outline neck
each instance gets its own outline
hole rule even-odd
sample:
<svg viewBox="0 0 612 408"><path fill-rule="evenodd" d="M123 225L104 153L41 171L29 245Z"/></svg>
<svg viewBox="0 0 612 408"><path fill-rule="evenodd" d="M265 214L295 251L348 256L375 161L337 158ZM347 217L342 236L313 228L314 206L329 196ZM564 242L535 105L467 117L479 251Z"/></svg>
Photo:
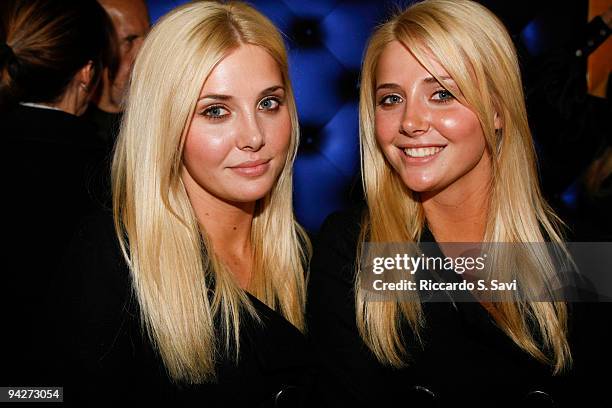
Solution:
<svg viewBox="0 0 612 408"><path fill-rule="evenodd" d="M211 242L216 255L231 269L241 287L246 288L250 280L251 272L251 262L253 258L251 240L251 231L255 208L255 202L243 203L228 202L218 198L201 188L191 177L186 170L183 170L183 180L198 221Z"/></svg>
<svg viewBox="0 0 612 408"><path fill-rule="evenodd" d="M78 85L72 83L65 92L60 99L55 102L43 103L44 105L55 108L70 114L78 116L82 114L86 105L86 100L79 93Z"/></svg>
<svg viewBox="0 0 612 408"><path fill-rule="evenodd" d="M79 111L78 104L75 94L71 93L66 93L60 100L56 102L50 103L46 103L45 105L52 107L73 115L78 115Z"/></svg>
<svg viewBox="0 0 612 408"><path fill-rule="evenodd" d="M485 154L478 164L468 173L442 191L421 193L421 198L424 211L430 229L437 242L483 242L486 228L490 193L491 172L489 157Z"/></svg>
<svg viewBox="0 0 612 408"><path fill-rule="evenodd" d="M197 200L191 200L195 210L197 219L213 244L215 250L221 254L228 253L228 254L243 255L250 254L251 244L251 229L255 205L251 203L246 204L236 203L213 202L196 199Z"/></svg>

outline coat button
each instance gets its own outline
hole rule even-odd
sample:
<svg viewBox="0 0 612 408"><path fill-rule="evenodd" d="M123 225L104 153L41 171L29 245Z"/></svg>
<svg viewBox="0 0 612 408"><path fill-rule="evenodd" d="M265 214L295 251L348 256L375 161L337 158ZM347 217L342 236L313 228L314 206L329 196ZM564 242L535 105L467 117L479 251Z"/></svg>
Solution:
<svg viewBox="0 0 612 408"><path fill-rule="evenodd" d="M299 405L299 388L296 386L285 386L275 394L274 399L274 407L280 408L283 407L295 407Z"/></svg>
<svg viewBox="0 0 612 408"><path fill-rule="evenodd" d="M416 385L412 387L412 401L415 406L428 407L435 407L437 403L438 398L435 392L434 392L425 386L420 385Z"/></svg>
<svg viewBox="0 0 612 408"><path fill-rule="evenodd" d="M526 404L525 406L526 408L533 407L553 407L555 406L553 398L545 391L537 390L533 390L526 394L524 399Z"/></svg>

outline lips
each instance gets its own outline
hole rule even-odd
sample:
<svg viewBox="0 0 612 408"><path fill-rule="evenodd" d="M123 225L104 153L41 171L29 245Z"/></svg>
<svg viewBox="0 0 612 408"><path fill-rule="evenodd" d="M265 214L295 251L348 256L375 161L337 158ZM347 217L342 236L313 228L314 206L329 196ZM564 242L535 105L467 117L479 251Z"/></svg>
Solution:
<svg viewBox="0 0 612 408"><path fill-rule="evenodd" d="M231 168L247 168L256 167L262 164L264 164L270 161L270 159L258 159L260 160L246 161L235 166L231 166Z"/></svg>
<svg viewBox="0 0 612 408"><path fill-rule="evenodd" d="M411 145L397 146L402 152L403 161L409 165L424 165L436 159L445 148L447 145L436 144L438 145L431 144L427 145Z"/></svg>
<svg viewBox="0 0 612 408"><path fill-rule="evenodd" d="M240 175L250 177L256 177L262 175L269 169L270 165L270 159L259 159L261 160L247 161L243 162L234 166L229 167L231 170Z"/></svg>

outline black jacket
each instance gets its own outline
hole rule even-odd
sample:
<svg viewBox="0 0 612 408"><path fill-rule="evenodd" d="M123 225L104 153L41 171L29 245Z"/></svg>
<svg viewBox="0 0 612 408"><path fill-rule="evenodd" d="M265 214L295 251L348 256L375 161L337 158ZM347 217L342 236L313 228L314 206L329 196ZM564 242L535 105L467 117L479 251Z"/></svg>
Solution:
<svg viewBox="0 0 612 408"><path fill-rule="evenodd" d="M97 107L94 103L90 103L88 108L83 116L84 119L92 123L96 128L96 136L99 141L106 146L109 151L111 151L117 139L120 129L120 124L122 119L123 113L112 113L104 111Z"/></svg>
<svg viewBox="0 0 612 408"><path fill-rule="evenodd" d="M239 361L237 365L223 355L219 355L217 365L218 383L193 386L177 385L172 383L160 358L142 331L138 302L133 292L128 268L120 252L110 213L88 217L79 230L67 255L63 289L57 291L58 300L69 312L68 327L58 336L65 346L64 370L68 370L64 382L64 401L68 403L111 404L119 401L148 402L170 406L205 406L300 407L307 392L312 376L312 366L305 338L298 330L281 316L251 295L249 297L262 321L261 325L245 315L242 319Z"/></svg>
<svg viewBox="0 0 612 408"><path fill-rule="evenodd" d="M12 322L3 335L5 346L1 352L0 383L18 385L50 385L44 372L48 366L49 350L46 350L44 339L47 333L45 311L49 309L46 302L49 286L56 280L61 256L80 218L92 210L103 194L100 182L106 170L105 152L94 136L95 129L79 117L61 111L17 105L8 111L0 112L1 178L3 209L2 283L1 287L2 321Z"/></svg>
<svg viewBox="0 0 612 408"><path fill-rule="evenodd" d="M480 406L550 406L551 399L557 407L569 405L572 397L592 402L604 398L607 391L603 386L607 380L596 375L595 368L606 370L610 363L610 336L604 337L604 330L610 327L611 318L609 304L573 304L570 339L575 363L571 373L554 378L549 368L529 356L498 328L484 308L478 303L422 303L425 319L422 347L416 342L408 325L402 325L403 337L411 358L406 368L394 369L381 364L360 338L356 325L354 284L356 251L362 207L331 215L325 222L315 243L310 275L307 308L309 331L322 370L316 387L322 406L417 406L421 407ZM422 241L435 242L430 232L425 231Z"/></svg>

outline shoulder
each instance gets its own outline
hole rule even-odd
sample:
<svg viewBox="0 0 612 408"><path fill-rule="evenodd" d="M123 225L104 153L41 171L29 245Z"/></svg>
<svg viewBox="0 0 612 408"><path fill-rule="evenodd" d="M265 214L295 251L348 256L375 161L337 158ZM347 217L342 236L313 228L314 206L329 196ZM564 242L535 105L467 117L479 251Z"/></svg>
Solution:
<svg viewBox="0 0 612 408"><path fill-rule="evenodd" d="M331 213L325 220L320 230L319 236L327 234L333 234L335 233L343 235L349 233L352 235L359 234L364 213L366 212L367 208L365 203L361 202L345 209Z"/></svg>
<svg viewBox="0 0 612 408"><path fill-rule="evenodd" d="M121 251L114 227L112 214L107 210L100 210L94 214L82 219L74 234L66 252L63 263L62 290L76 307L75 313L93 313L95 318L102 319L106 316L110 319L114 315L124 310L126 303L131 297L131 279L129 269ZM90 315L88 321L93 321Z"/></svg>
<svg viewBox="0 0 612 408"><path fill-rule="evenodd" d="M114 381L114 378L123 378L124 373L132 373L142 365L139 361L150 361L142 356L149 352L151 347L145 346L140 331L138 303L134 295L129 268L122 255L114 229L112 214L107 210L101 211L82 219L66 251L61 270L61 276L57 283L57 289L53 291L57 299L57 303L66 319L64 331L56 335L66 350L70 381L80 382L82 378L73 378L72 375L87 375L100 381Z"/></svg>
<svg viewBox="0 0 612 408"><path fill-rule="evenodd" d="M115 231L112 209L104 208L91 213L87 216L82 218L76 231L76 236L89 241L103 241L109 243L109 241L117 241Z"/></svg>
<svg viewBox="0 0 612 408"><path fill-rule="evenodd" d="M110 209L100 209L81 219L77 227L70 246L72 256L77 256L94 257L98 259L105 259L113 262L120 259L122 265L124 263L115 229L113 217Z"/></svg>
<svg viewBox="0 0 612 408"><path fill-rule="evenodd" d="M68 145L88 149L99 149L103 147L94 139L95 128L90 122L82 118L62 111L18 105L1 114L3 128L7 130L7 142L15 144Z"/></svg>

